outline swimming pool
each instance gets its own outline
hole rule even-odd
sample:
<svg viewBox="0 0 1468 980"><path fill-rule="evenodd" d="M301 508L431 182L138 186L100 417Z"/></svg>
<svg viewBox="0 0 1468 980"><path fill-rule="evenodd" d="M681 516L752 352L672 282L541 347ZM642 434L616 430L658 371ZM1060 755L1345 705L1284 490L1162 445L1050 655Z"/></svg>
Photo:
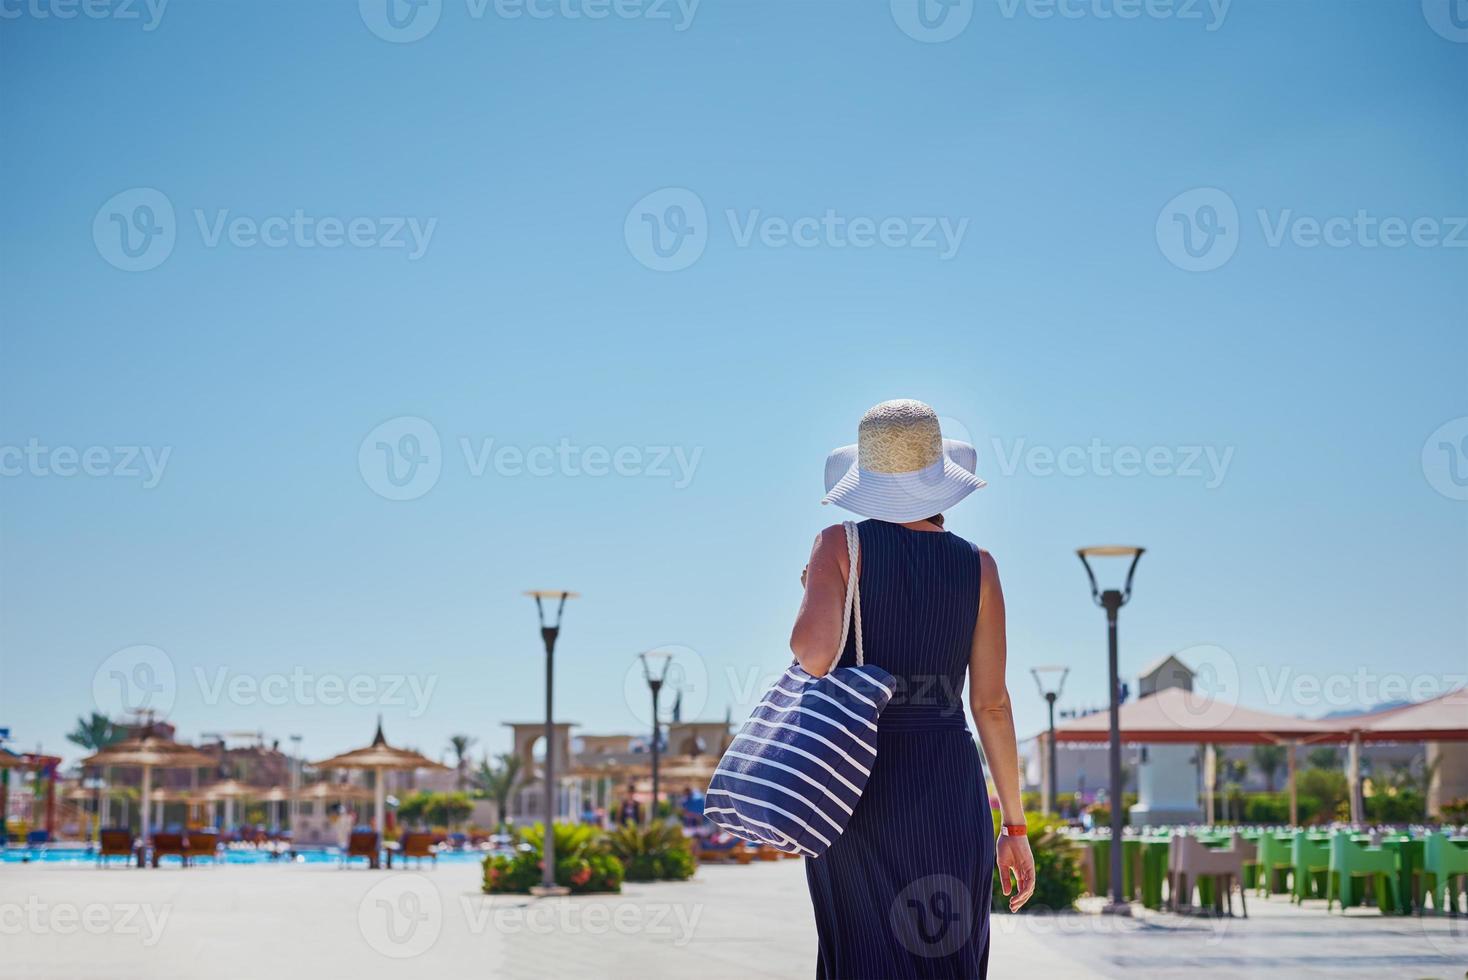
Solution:
<svg viewBox="0 0 1468 980"><path fill-rule="evenodd" d="M79 845L58 845L54 846L13 846L0 849L0 864L40 863L45 864L95 865L97 858L95 848ZM295 852L294 856L249 848L226 849L222 854L223 862L231 865L300 864L327 864L339 861L342 853L339 847L303 847ZM483 861L487 851L443 851L438 856L440 861L462 863ZM124 864L122 857L111 857L108 863ZM177 862L176 858L164 857L164 863Z"/></svg>

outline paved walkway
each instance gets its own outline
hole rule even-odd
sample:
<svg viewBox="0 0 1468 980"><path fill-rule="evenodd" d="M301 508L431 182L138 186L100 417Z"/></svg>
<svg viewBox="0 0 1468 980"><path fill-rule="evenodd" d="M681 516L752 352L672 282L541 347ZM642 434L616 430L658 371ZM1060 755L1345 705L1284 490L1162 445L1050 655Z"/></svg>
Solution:
<svg viewBox="0 0 1468 980"><path fill-rule="evenodd" d="M626 886L623 895L536 900L480 895L477 865L457 863L405 873L309 865L148 870L0 865L0 978L242 978L349 975L355 978L464 977L809 978L814 972L814 930L800 862L784 861L743 867L704 867L693 882ZM1045 978L1354 977L1463 978L1468 967L1468 926L1442 919L1386 918L1362 910L1345 917L1292 908L1282 899L1250 903L1253 918L1217 921L1151 914L1124 921L1092 914L996 917L991 977Z"/></svg>

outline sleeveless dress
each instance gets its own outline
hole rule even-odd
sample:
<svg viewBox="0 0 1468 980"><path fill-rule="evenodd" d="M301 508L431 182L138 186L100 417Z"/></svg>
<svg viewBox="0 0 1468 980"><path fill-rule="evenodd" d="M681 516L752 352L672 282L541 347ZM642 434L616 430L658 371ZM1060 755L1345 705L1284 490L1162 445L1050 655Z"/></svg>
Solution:
<svg viewBox="0 0 1468 980"><path fill-rule="evenodd" d="M825 980L894 980L901 978L985 978L989 944L989 913L994 866L994 830L982 764L966 721L964 690L979 602L980 567L978 549L953 533L917 531L872 519L860 523L860 590L865 660L893 673L898 690L878 720L877 755L868 783L844 833L819 857L804 860L820 943L816 976ZM849 639L838 665L855 666L854 639Z"/></svg>

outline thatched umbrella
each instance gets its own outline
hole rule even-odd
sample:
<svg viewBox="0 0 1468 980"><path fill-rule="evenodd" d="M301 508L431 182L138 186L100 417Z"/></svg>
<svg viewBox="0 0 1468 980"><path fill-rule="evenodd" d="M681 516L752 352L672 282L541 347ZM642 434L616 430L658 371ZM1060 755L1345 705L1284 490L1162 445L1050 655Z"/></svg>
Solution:
<svg viewBox="0 0 1468 980"><path fill-rule="evenodd" d="M389 770L408 770L429 769L445 771L449 768L415 751L397 748L386 743L380 717L373 742L368 746L341 754L313 764L318 769L358 769L374 771L375 808L374 812L375 828L381 835L385 830L385 772Z"/></svg>
<svg viewBox="0 0 1468 980"><path fill-rule="evenodd" d="M151 773L154 768L169 769L185 769L207 767L215 764L215 759L191 746L159 737L149 728L139 735L108 745L80 762L85 766L137 767L142 770L141 811L141 838L146 845L150 832L150 802L152 795Z"/></svg>
<svg viewBox="0 0 1468 980"><path fill-rule="evenodd" d="M227 832L233 827L236 801L257 796L261 791L230 777L202 788L203 798L211 803L223 800L224 804L223 830Z"/></svg>

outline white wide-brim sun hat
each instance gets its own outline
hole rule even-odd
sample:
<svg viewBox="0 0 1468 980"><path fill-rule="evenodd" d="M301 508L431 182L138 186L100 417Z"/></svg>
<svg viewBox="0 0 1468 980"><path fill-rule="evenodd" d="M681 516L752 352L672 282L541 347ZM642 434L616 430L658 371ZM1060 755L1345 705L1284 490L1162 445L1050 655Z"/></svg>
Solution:
<svg viewBox="0 0 1468 980"><path fill-rule="evenodd" d="M906 399L884 402L868 410L860 422L857 444L836 449L827 458L825 504L834 504L862 516L895 523L916 521L942 513L987 483L973 473L977 466L977 452L971 444L943 438L936 413L924 403Z"/></svg>

